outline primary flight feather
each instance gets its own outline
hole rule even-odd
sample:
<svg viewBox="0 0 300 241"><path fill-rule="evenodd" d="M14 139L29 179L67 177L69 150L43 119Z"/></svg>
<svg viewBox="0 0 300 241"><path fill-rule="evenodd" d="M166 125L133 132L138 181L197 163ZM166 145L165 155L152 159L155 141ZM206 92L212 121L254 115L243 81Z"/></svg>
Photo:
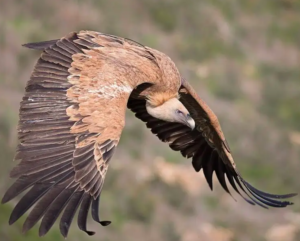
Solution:
<svg viewBox="0 0 300 241"><path fill-rule="evenodd" d="M105 227L110 221L100 221L98 212L100 196L109 163L118 144L125 122L125 112L128 106L162 142L167 142L172 149L180 152L184 157L191 158L194 169L198 172L202 169L209 186L212 190L212 175L214 171L223 188L229 193L225 178L226 177L233 188L250 204L257 204L263 207L284 207L293 203L280 200L294 196L295 194L278 195L270 194L257 190L244 180L237 170L228 145L216 116L206 104L196 93L187 81L181 77L175 65L169 57L154 49L147 47L128 39L91 31L82 31L78 33L72 33L60 39L37 43L25 44L26 47L43 51L26 86L26 92L21 103L18 133L19 143L15 159L21 162L11 171L11 177L17 179L4 195L1 203L6 203L28 189L31 188L19 201L13 210L9 220L11 225L32 207L23 227L25 233L40 220L39 236L43 236L48 232L61 213L60 232L66 237L75 214L79 210L77 220L80 229L91 235L93 231L88 231L86 225L89 210L91 209L92 218Z"/></svg>

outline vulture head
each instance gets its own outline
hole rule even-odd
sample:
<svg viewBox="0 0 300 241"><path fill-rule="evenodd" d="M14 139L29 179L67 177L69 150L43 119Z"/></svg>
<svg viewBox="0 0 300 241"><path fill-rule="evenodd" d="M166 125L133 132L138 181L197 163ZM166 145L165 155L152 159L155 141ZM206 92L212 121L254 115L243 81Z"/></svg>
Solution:
<svg viewBox="0 0 300 241"><path fill-rule="evenodd" d="M183 124L193 129L195 128L195 122L188 111L182 103L175 97L166 101L162 104L158 106L154 106L149 103L151 102L147 102L146 107L148 113L152 116L158 119L169 122L175 122Z"/></svg>

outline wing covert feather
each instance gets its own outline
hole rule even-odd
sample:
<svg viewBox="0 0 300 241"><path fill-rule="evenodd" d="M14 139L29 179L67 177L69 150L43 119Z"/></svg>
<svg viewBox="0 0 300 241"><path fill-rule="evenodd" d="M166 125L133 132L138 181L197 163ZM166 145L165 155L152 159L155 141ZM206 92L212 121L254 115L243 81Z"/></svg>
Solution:
<svg viewBox="0 0 300 241"><path fill-rule="evenodd" d="M39 235L43 236L48 232L61 213L60 228L62 235L66 237L75 213L79 208L78 223L79 228L89 234L94 234L86 229L87 213L92 205L92 218L104 226L108 225L110 221L100 221L98 210L100 196L108 166L118 143L123 127L127 100L135 83L129 83L129 77L135 77L130 69L118 75L117 69L121 70L133 64L144 63L148 66L148 71L142 72L136 78L142 81L148 78L158 78L159 73L152 54L144 47L128 40L95 32L83 31L79 33L72 33L63 38L39 43L25 44L26 47L43 51L26 86L26 91L21 103L18 133L19 137L19 143L15 158L19 163L11 172L11 177L18 178L5 194L1 203L6 203L24 191L29 190L16 205L10 217L10 224L14 223L27 211L33 207L22 228L25 233L41 220ZM131 48L133 57L127 58ZM137 63L131 61L137 58ZM113 53L118 51L119 55ZM113 57L118 55L119 59Z"/></svg>

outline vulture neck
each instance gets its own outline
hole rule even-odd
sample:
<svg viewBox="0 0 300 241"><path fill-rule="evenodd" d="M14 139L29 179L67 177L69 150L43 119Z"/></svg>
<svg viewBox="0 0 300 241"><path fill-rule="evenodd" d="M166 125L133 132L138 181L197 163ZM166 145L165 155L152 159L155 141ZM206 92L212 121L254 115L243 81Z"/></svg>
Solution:
<svg viewBox="0 0 300 241"><path fill-rule="evenodd" d="M166 92L160 93L159 92L148 96L147 97L147 105L149 105L153 107L157 107L162 105L169 100L173 98L179 98L178 92L174 93L170 93Z"/></svg>
<svg viewBox="0 0 300 241"><path fill-rule="evenodd" d="M161 120L172 122L176 121L175 120L174 117L175 109L179 104L178 96L176 95L172 95L168 96L164 95L156 95L155 98L149 98L146 103L146 109L147 111L151 116Z"/></svg>

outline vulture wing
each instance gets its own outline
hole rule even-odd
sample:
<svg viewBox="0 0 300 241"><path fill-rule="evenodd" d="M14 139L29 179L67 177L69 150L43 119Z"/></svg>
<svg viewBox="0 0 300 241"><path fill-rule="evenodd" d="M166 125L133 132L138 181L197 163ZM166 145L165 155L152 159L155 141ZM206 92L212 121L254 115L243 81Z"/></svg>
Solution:
<svg viewBox="0 0 300 241"><path fill-rule="evenodd" d="M256 204L265 208L269 206L274 207L285 207L293 203L280 200L295 196L296 194L277 195L266 193L255 188L245 181L238 172L232 157L230 149L226 141L217 118L210 108L206 104L196 93L186 80L182 80L182 85L180 89L180 100L189 111L196 124L194 131L183 124L166 122L155 118L148 114L145 105L146 101L136 98L130 98L127 107L135 113L135 116L145 122L148 128L150 128L153 134L157 135L160 140L168 143L171 148L176 151L180 151L183 156L188 158L192 158L192 164L197 173L202 169L207 182L211 189L213 189L213 185L212 176L214 171L218 179L224 190L230 194L225 178L225 175L229 182L236 192L240 194L247 202L253 205ZM132 96L138 96L138 89L132 93Z"/></svg>
<svg viewBox="0 0 300 241"><path fill-rule="evenodd" d="M93 219L103 225L108 225L110 221L100 221L98 214L98 208L100 195L110 160L118 143L123 128L127 101L132 89L127 81L130 77L130 57L138 62L146 59L151 66L152 55L145 53L143 57L139 53L141 47L134 43L113 36L92 32L80 32L79 34L73 33L61 39L39 43L24 45L30 48L44 50L41 55L27 84L25 96L21 102L19 128L19 143L16 158L20 163L11 171L11 177L18 178L3 196L2 203L6 203L25 191L30 189L18 202L12 212L9 223L12 224L31 208L32 209L23 226L24 233L42 219L39 231L40 237L47 233L61 213L60 228L62 235L66 237L75 212L79 209L77 221L79 228L90 235L94 233L86 229L87 216L90 207ZM127 44L136 45L136 50L128 57ZM142 75L136 77L143 80Z"/></svg>

